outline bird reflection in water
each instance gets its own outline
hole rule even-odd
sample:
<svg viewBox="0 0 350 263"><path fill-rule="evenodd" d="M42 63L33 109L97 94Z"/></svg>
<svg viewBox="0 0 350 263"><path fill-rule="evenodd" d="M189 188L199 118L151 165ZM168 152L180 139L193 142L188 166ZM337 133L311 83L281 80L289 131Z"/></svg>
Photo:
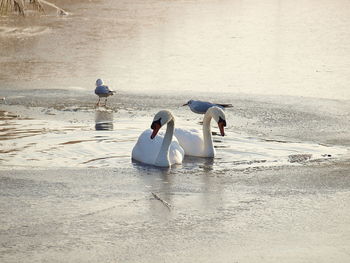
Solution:
<svg viewBox="0 0 350 263"><path fill-rule="evenodd" d="M113 130L113 112L112 110L100 107L95 111L95 129L98 130Z"/></svg>

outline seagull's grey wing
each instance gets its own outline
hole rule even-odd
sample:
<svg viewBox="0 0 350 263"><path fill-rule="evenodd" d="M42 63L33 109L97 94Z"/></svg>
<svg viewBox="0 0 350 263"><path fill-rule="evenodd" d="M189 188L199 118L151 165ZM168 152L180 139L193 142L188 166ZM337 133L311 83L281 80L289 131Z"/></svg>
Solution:
<svg viewBox="0 0 350 263"><path fill-rule="evenodd" d="M233 105L231 104L214 104L220 107L225 108L233 107Z"/></svg>
<svg viewBox="0 0 350 263"><path fill-rule="evenodd" d="M215 105L209 102L199 101L194 101L189 105L191 110L196 113L201 114L205 114L208 109L213 106L215 106Z"/></svg>
<svg viewBox="0 0 350 263"><path fill-rule="evenodd" d="M95 94L108 94L110 91L108 87L103 85L101 86L96 87L95 92Z"/></svg>
<svg viewBox="0 0 350 263"><path fill-rule="evenodd" d="M105 86L106 89L108 94L112 95L116 93L116 91L112 90L107 86Z"/></svg>

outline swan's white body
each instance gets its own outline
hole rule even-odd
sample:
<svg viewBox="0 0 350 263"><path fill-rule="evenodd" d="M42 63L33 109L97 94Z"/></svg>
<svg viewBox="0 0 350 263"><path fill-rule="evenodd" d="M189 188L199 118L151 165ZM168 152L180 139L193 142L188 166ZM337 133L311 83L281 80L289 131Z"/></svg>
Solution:
<svg viewBox="0 0 350 263"><path fill-rule="evenodd" d="M203 123L203 127L202 136L198 130L185 130L179 128L175 129L175 135L184 151L185 151L185 155L200 157L214 157L216 153L213 143L210 123L212 118L218 123L222 137L224 134L223 127L226 126L225 115L222 109L214 106L208 109L204 116Z"/></svg>
<svg viewBox="0 0 350 263"><path fill-rule="evenodd" d="M132 151L132 157L133 159L143 163L163 167L168 167L174 164L181 164L184 156L184 151L180 145L175 137L173 137L174 129L174 119L172 115L169 111L161 111L155 115L152 125L153 133L151 129L145 130L139 137L137 142L134 147ZM166 134L160 133L157 137L156 135L161 126L167 124ZM153 128L154 123L160 124L157 128Z"/></svg>

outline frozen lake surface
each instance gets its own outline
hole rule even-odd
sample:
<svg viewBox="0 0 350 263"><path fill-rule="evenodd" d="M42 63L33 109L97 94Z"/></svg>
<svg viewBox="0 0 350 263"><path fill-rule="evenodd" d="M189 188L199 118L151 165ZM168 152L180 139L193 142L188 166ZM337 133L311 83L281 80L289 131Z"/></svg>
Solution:
<svg viewBox="0 0 350 263"><path fill-rule="evenodd" d="M41 17L36 15L0 17L0 99L0 133L0 262L276 262L350 262L350 221L350 155L350 2L345 0L297 1L282 0L254 1L211 0L197 1L129 0L115 1L51 0L69 12L69 16L59 17L51 10ZM214 135L214 143L217 153L215 158L185 158L184 163L165 170L131 161L131 150L141 132L149 127L155 113L165 108L172 111L176 119L176 127L201 129L202 117L181 106L191 98L234 104L226 112L226 137ZM108 99L108 108L95 108L94 82L101 77L117 94ZM212 132L219 131L213 122Z"/></svg>
<svg viewBox="0 0 350 263"><path fill-rule="evenodd" d="M347 262L349 258L348 239L350 202L349 187L349 103L342 101L285 97L268 97L227 94L223 97L207 94L213 101L230 102L235 106L226 111L227 124L225 137L215 135L213 140L218 154L214 159L185 157L184 163L166 170L131 162L131 150L141 132L150 126L154 113L163 108L170 109L176 117L176 126L201 129L202 115L194 114L186 107L180 107L191 94L173 97L169 95L122 93L113 96L109 101L110 109L94 108L96 96L82 91L32 90L6 93L7 104L1 104L0 205L0 258L2 262L26 261L69 262L193 262L194 257L201 262L263 262L328 261ZM170 209L155 197L153 193L168 204ZM213 124L213 131L219 130Z"/></svg>

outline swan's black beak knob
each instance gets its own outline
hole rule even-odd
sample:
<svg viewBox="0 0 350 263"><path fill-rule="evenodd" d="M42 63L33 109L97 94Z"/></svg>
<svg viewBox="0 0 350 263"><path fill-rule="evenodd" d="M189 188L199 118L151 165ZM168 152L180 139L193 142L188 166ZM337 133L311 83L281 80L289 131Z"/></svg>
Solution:
<svg viewBox="0 0 350 263"><path fill-rule="evenodd" d="M226 120L225 120L220 117L219 118L218 125L220 132L221 136L225 136L224 127L226 127Z"/></svg>
<svg viewBox="0 0 350 263"><path fill-rule="evenodd" d="M151 128L153 131L150 138L153 139L154 139L154 138L157 134L159 130L161 127L161 119L160 119L156 121L154 121L152 122L151 127Z"/></svg>

